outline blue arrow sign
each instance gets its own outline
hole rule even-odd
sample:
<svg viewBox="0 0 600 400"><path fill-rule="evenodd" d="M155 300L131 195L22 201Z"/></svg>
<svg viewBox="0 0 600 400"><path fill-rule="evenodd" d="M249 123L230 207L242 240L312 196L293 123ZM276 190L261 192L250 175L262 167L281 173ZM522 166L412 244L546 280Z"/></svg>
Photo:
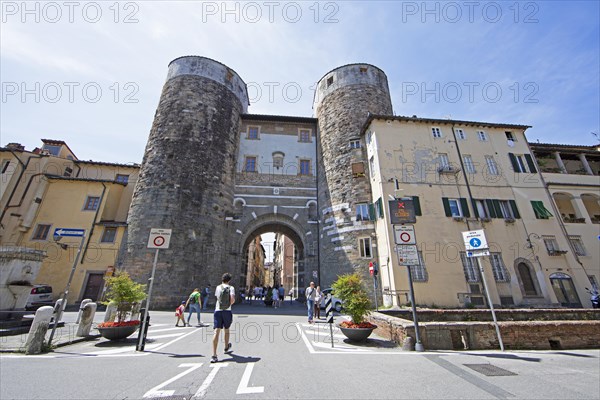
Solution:
<svg viewBox="0 0 600 400"><path fill-rule="evenodd" d="M84 236L85 232L85 229L60 228L56 228L54 232L54 236L63 237L80 237Z"/></svg>
<svg viewBox="0 0 600 400"><path fill-rule="evenodd" d="M473 248L477 248L481 246L481 240L477 238L472 238L469 242L469 243Z"/></svg>

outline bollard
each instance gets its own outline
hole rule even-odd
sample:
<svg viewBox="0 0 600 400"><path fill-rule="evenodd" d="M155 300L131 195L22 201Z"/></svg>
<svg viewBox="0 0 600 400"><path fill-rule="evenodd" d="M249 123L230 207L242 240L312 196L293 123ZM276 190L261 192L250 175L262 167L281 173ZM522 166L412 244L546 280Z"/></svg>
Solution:
<svg viewBox="0 0 600 400"><path fill-rule="evenodd" d="M104 322L112 322L116 318L117 310L117 304L112 302L108 304L106 309L104 318Z"/></svg>
<svg viewBox="0 0 600 400"><path fill-rule="evenodd" d="M26 354L37 354L41 353L45 338L54 310L52 306L43 306L36 311L34 318L25 343L24 348Z"/></svg>
<svg viewBox="0 0 600 400"><path fill-rule="evenodd" d="M414 344L414 340L412 337L408 336L403 340L402 349L404 351L414 351L415 349Z"/></svg>
<svg viewBox="0 0 600 400"><path fill-rule="evenodd" d="M75 323L78 324L80 323L82 315L83 310L86 304L90 303L93 301L90 299L85 299L81 302L78 315Z"/></svg>
<svg viewBox="0 0 600 400"><path fill-rule="evenodd" d="M67 304L67 300L65 299L60 299L56 301L54 308L55 312L54 319L54 323L57 324L61 321L63 314Z"/></svg>
<svg viewBox="0 0 600 400"><path fill-rule="evenodd" d="M144 327L143 320L139 329L137 342L139 343L136 346L136 351L144 351L145 345L148 329L150 325L150 316L149 311L146 316L146 323ZM145 310L146 309L141 309L140 311L143 318Z"/></svg>
<svg viewBox="0 0 600 400"><path fill-rule="evenodd" d="M81 313L81 318L76 335L78 337L85 337L89 336L92 325L97 307L97 304L92 302L88 302L84 307Z"/></svg>

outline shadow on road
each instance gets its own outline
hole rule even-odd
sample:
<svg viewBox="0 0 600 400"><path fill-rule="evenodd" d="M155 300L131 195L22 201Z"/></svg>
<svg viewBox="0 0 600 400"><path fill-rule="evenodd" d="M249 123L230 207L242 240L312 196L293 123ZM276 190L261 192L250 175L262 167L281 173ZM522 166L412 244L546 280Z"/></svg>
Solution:
<svg viewBox="0 0 600 400"><path fill-rule="evenodd" d="M530 362L540 362L542 358L532 357L524 357L512 354L508 354L480 353L468 353L466 354L472 355L486 357L494 358L509 359L525 361Z"/></svg>
<svg viewBox="0 0 600 400"><path fill-rule="evenodd" d="M233 352L228 352L230 353L225 353L231 358L225 358L218 360L221 362L233 362L241 364L248 363L253 363L257 362L261 360L261 358L248 356L248 357L243 356L234 354Z"/></svg>

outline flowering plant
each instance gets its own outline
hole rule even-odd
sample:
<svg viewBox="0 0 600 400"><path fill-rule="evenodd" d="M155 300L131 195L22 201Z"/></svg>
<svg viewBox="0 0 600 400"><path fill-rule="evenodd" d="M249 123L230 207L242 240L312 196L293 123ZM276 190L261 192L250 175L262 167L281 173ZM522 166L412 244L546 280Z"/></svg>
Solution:
<svg viewBox="0 0 600 400"><path fill-rule="evenodd" d="M354 323L351 321L344 321L339 324L340 327L345 328L362 328L373 329L377 328L377 326L368 322L363 322L359 324Z"/></svg>
<svg viewBox="0 0 600 400"><path fill-rule="evenodd" d="M101 328L122 327L129 326L136 326L140 324L140 320L129 320L131 321L113 322L105 322L98 324L98 327Z"/></svg>

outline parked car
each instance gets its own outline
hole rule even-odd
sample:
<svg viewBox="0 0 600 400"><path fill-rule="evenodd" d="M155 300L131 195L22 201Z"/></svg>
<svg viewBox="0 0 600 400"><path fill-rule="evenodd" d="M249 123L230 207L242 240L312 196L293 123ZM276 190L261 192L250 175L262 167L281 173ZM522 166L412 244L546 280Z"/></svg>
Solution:
<svg viewBox="0 0 600 400"><path fill-rule="evenodd" d="M54 306L52 295L52 286L45 284L37 284L32 288L25 307L28 310L33 310L43 306Z"/></svg>
<svg viewBox="0 0 600 400"><path fill-rule="evenodd" d="M332 296L332 301L333 309L339 312L342 310L342 306L343 304L342 300L334 296ZM325 307L326 301L326 297L331 293L333 289L331 288L327 288L322 291L323 296L322 297L321 301L320 308L324 309Z"/></svg>

